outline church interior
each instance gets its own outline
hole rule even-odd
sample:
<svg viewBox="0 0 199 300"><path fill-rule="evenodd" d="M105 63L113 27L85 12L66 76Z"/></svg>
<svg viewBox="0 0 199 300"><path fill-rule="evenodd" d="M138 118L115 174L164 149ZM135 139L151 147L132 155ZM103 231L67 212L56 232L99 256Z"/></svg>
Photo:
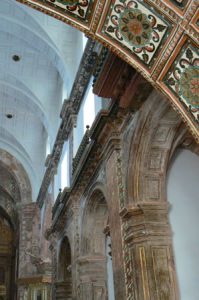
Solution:
<svg viewBox="0 0 199 300"><path fill-rule="evenodd" d="M199 53L198 49L199 31L199 4L196 0L0 0L0 252L0 300L198 300L199 256L199 240L198 236L199 218Z"/></svg>

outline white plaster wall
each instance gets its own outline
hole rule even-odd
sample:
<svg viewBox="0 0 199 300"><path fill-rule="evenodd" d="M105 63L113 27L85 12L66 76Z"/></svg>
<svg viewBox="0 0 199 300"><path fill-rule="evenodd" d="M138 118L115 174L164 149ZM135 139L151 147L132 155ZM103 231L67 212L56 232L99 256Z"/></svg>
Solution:
<svg viewBox="0 0 199 300"><path fill-rule="evenodd" d="M67 87L69 93L70 91L82 56L84 44L83 41L84 38L82 33L74 28L54 18L44 14L36 10L34 10L24 5L18 4L19 7L36 21L47 35L50 44L54 47L61 58L65 66L67 75Z"/></svg>
<svg viewBox="0 0 199 300"><path fill-rule="evenodd" d="M198 291L199 269L199 237L198 233L199 225L199 157L190 151L186 150L179 150L173 160L168 173L167 192L168 201L171 203L170 220L173 233L173 240L175 259L181 300L199 300Z"/></svg>

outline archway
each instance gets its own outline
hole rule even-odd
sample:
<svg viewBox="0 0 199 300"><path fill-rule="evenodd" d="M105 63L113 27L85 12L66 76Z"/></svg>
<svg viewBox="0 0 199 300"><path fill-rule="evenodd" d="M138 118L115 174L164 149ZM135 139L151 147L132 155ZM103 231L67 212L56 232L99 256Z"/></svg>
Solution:
<svg viewBox="0 0 199 300"><path fill-rule="evenodd" d="M104 196L100 190L95 190L90 196L86 205L83 217L82 224L82 234L81 255L82 255L79 259L79 295L78 295L80 299L99 299L103 300L108 299L108 294L113 296L115 292L109 293L108 288L109 287L113 288L113 279L111 276L112 268L112 264L111 259L108 258L108 253L110 256L110 233L108 225L108 207ZM108 282L108 278L111 282L112 279L112 284ZM115 299L113 298L109 297L109 299Z"/></svg>
<svg viewBox="0 0 199 300"><path fill-rule="evenodd" d="M4 210L0 208L0 300L6 300L15 299L16 295L16 269L17 263L16 265L17 245L17 232L15 231L7 214Z"/></svg>
<svg viewBox="0 0 199 300"><path fill-rule="evenodd" d="M2 166L8 170L11 175L12 173L13 178L15 178L16 184L18 187L20 194L20 198L21 202L26 203L30 203L32 200L32 190L30 180L22 164L12 155L8 152L2 149L0 149L0 162Z"/></svg>
<svg viewBox="0 0 199 300"><path fill-rule="evenodd" d="M173 250L171 230L169 222L169 204L167 200L166 189L166 183L168 164L174 150L183 134L186 130L180 119L161 95L154 91L143 106L139 116L136 129L133 134L129 160L129 170L127 173L127 191L128 197L126 205L127 208L122 211L126 238L125 245L130 255L130 267L132 274L128 279L128 284L137 287L130 290L131 295L137 294L138 299L147 299L152 297L156 299L162 298L167 299L179 299ZM146 278L150 278L150 282L147 281Z"/></svg>
<svg viewBox="0 0 199 300"><path fill-rule="evenodd" d="M1 296L6 300L14 300L17 296L17 280L20 276L24 259L23 253L20 249L24 232L22 228L26 229L22 220L23 208L27 203L31 201L31 186L27 175L22 165L17 160L17 159L4 150L0 149L0 263L2 276L2 280Z"/></svg>
<svg viewBox="0 0 199 300"><path fill-rule="evenodd" d="M118 0L110 1L98 0L94 1L84 0L75 1L59 0L16 0L19 2L24 3L42 12L52 16L76 28L95 40L99 41L131 65L149 81L154 86L168 96L171 103L180 114L191 130L196 139L199 141L199 131L198 126L199 110L197 81L192 81L193 78L197 78L199 59L197 52L197 45L195 39L198 33L197 18L197 6L195 1L159 1L134 1L128 0L122 1ZM136 30L133 26L136 19ZM184 26L189 29L185 32Z"/></svg>
<svg viewBox="0 0 199 300"><path fill-rule="evenodd" d="M59 256L58 269L58 280L56 283L56 299L69 300L73 299L72 298L72 281L71 262L71 249L69 241L67 237L64 237L61 244Z"/></svg>

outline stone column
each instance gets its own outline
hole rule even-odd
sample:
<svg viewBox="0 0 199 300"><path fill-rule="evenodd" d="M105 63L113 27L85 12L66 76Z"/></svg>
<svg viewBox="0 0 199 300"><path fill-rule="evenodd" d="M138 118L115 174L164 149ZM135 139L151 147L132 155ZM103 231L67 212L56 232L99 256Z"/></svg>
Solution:
<svg viewBox="0 0 199 300"><path fill-rule="evenodd" d="M31 256L28 254L32 254L32 250L36 248L37 245L33 244L36 239L32 239L36 236L34 235L33 237L33 222L35 214L36 204L34 203L30 203L28 204L24 204L20 209L20 229L19 250L19 260L18 273L18 277L21 278L29 277L33 275L35 271L35 267L33 265L31 261Z"/></svg>
<svg viewBox="0 0 199 300"><path fill-rule="evenodd" d="M177 288L174 262L172 246L172 236L168 216L168 203L164 202L160 203L156 202L143 202L134 207L124 208L121 212L124 224L124 240L125 246L128 250L129 255L128 259L129 263L129 271L126 284L133 286L131 295L128 295L128 299L151 300L175 300L179 299Z"/></svg>
<svg viewBox="0 0 199 300"><path fill-rule="evenodd" d="M121 168L119 155L119 151L115 150L115 144L113 149L111 146L109 156L107 159L106 168L107 194L107 198L109 207L109 222L111 241L112 254L113 270L114 280L115 300L126 300L126 288L125 284L124 259L125 256L123 250L123 237L122 220L119 213L123 205L120 193L121 193L121 173L120 175Z"/></svg>
<svg viewBox="0 0 199 300"><path fill-rule="evenodd" d="M56 236L57 235L53 234L49 237L50 243L49 250L51 251L52 267L52 287L51 291L52 295L52 299L56 299L56 287L57 271L57 249Z"/></svg>

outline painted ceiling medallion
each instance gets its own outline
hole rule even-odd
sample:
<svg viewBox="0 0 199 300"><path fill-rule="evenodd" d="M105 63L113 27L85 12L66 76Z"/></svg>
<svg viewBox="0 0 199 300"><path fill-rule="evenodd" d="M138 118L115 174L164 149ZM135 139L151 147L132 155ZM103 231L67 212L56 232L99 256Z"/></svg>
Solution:
<svg viewBox="0 0 199 300"><path fill-rule="evenodd" d="M110 6L109 16L106 20L103 27L105 35L115 42L121 47L129 50L131 55L135 55L141 62L148 66L152 66L158 53L163 45L165 40L167 39L167 35L170 30L171 26L165 19L154 10L148 7L146 3L141 3L137 1L125 1L117 0L114 6Z"/></svg>
<svg viewBox="0 0 199 300"><path fill-rule="evenodd" d="M129 9L125 10L123 14L121 14L119 21L119 29L121 34L126 41L133 46L138 47L142 47L149 43L151 38L152 30L152 26L150 22L147 17L147 15L143 13L138 9L134 9L128 10Z"/></svg>
<svg viewBox="0 0 199 300"><path fill-rule="evenodd" d="M167 87L179 98L180 95L180 100L183 105L188 111L192 116L193 120L197 122L198 127L199 115L199 54L198 50L195 45L189 44L191 43L186 43L182 48L179 54L174 62L171 66L163 80Z"/></svg>
<svg viewBox="0 0 199 300"><path fill-rule="evenodd" d="M187 101L190 104L194 107L199 108L199 67L190 66L184 71L181 77L180 84L180 91L182 95Z"/></svg>

